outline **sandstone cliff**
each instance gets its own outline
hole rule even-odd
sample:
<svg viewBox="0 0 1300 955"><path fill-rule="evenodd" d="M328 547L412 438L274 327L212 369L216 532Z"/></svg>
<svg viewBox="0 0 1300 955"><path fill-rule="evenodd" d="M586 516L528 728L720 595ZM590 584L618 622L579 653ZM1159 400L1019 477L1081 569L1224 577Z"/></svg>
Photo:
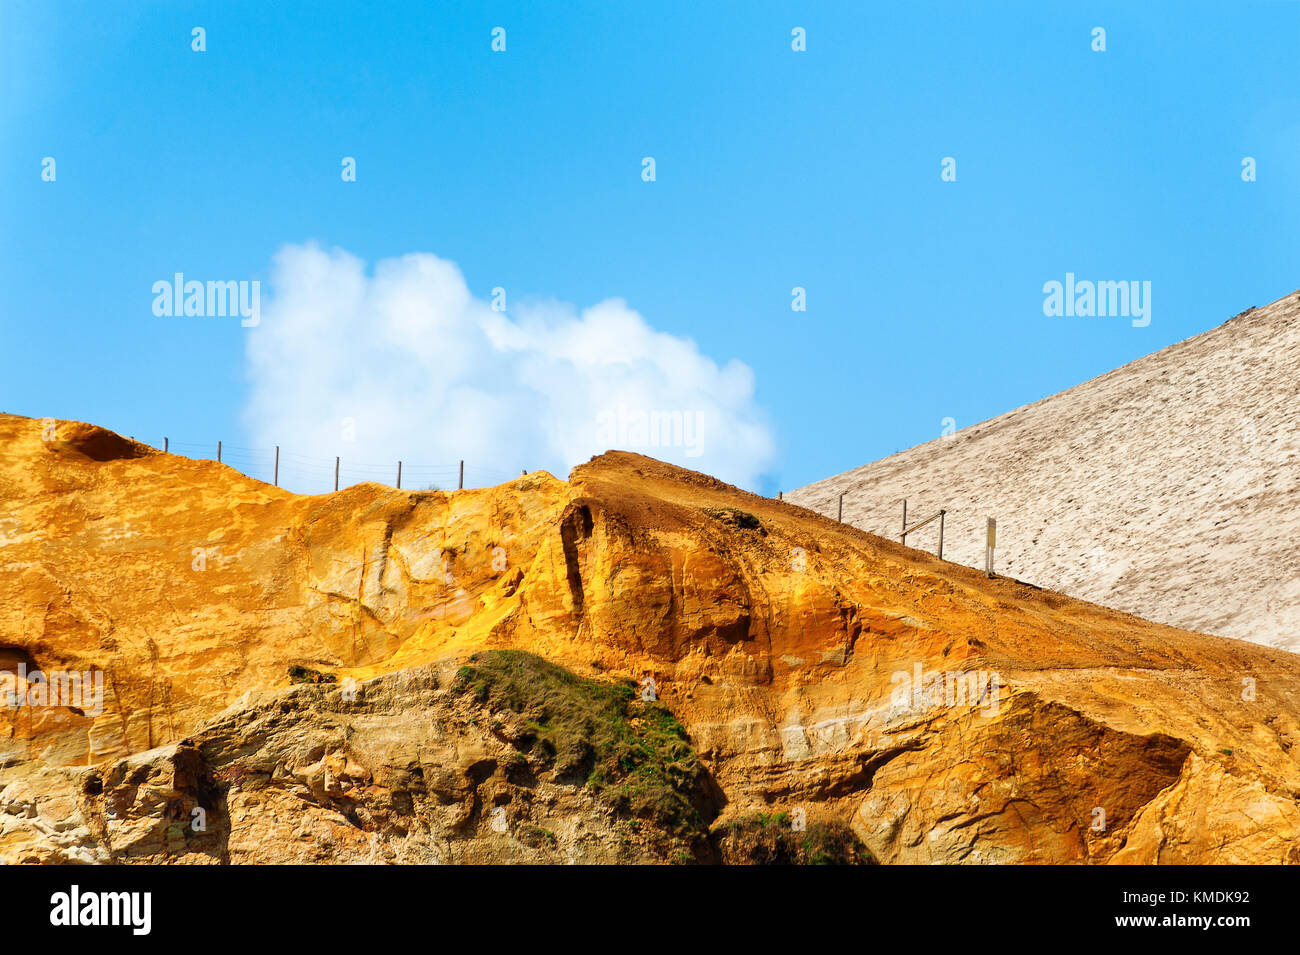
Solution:
<svg viewBox="0 0 1300 955"><path fill-rule="evenodd" d="M407 492L369 484L314 498L289 494L214 463L170 456L86 424L0 417L0 672L103 671L104 705L0 707L0 861L293 862L388 861L727 861L790 855L767 834L772 820L853 835L880 862L1293 862L1298 852L1300 772L1300 658L1283 651L1174 629L1004 578L994 579L819 516L634 454L610 453L574 470L567 482L539 472L489 490ZM520 686L498 694L480 678L494 651L527 651L577 676L552 676L627 730L611 772L670 781L706 833L655 831L664 818L627 779L597 786L598 747L572 760L539 744L555 737L555 708L539 718ZM564 703L575 731L599 736L605 724Z"/></svg>

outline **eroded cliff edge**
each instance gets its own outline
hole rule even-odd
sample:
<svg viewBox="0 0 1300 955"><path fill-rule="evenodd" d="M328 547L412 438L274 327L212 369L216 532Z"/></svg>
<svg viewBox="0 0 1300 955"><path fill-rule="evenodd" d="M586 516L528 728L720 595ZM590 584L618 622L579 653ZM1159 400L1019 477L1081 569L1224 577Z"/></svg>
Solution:
<svg viewBox="0 0 1300 955"><path fill-rule="evenodd" d="M671 858L578 781L520 766L492 721L454 693L455 674L477 650L524 649L586 678L648 686L680 721L716 792L712 828L777 812L849 827L880 862L1289 862L1296 859L1300 656L1179 630L966 568L638 455L612 452L574 470L567 482L539 472L487 490L417 493L368 484L306 498L254 481L222 465L164 454L90 425L0 415L0 669L103 672L103 713L52 706L0 709L0 861L627 861ZM943 680L949 698L899 694L916 675L922 688ZM202 832L190 823L196 807L211 816ZM305 672L327 682L294 686Z"/></svg>

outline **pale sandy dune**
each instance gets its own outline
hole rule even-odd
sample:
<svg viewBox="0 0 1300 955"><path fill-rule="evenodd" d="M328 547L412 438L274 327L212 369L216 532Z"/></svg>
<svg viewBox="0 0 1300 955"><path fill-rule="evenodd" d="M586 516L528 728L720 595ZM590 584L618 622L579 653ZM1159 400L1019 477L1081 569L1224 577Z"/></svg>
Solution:
<svg viewBox="0 0 1300 955"><path fill-rule="evenodd" d="M1292 295L1065 391L972 427L789 493L786 499L834 517L840 492L845 492L844 520L868 531L898 539L902 498L907 497L910 523L946 507L944 558L983 568L986 516L998 519L998 572L1168 624L1300 651L1300 434L1300 293ZM909 545L935 550L937 521L908 539Z"/></svg>

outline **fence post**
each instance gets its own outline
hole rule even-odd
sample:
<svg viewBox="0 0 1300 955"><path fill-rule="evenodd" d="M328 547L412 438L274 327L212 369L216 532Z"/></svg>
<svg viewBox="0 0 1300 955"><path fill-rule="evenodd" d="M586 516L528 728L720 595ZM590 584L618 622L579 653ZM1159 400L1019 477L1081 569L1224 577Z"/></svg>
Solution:
<svg viewBox="0 0 1300 955"><path fill-rule="evenodd" d="M994 577L993 564L994 566L994 552L996 540L996 520L992 517L987 518L986 555L986 577L990 578Z"/></svg>
<svg viewBox="0 0 1300 955"><path fill-rule="evenodd" d="M842 492L839 496L839 499L837 521L842 522L843 501L844 495Z"/></svg>
<svg viewBox="0 0 1300 955"><path fill-rule="evenodd" d="M336 462L334 480L334 491L337 492L339 484L339 458L340 457L336 456Z"/></svg>
<svg viewBox="0 0 1300 955"><path fill-rule="evenodd" d="M464 463L463 458L460 462L459 471L459 476L458 489L463 491L464 469Z"/></svg>
<svg viewBox="0 0 1300 955"><path fill-rule="evenodd" d="M943 545L944 523L946 511L941 509L939 513L939 527L938 558L942 560Z"/></svg>
<svg viewBox="0 0 1300 955"><path fill-rule="evenodd" d="M278 487L278 471L280 452L280 446L275 446L274 476L273 481L274 485Z"/></svg>
<svg viewBox="0 0 1300 955"><path fill-rule="evenodd" d="M900 542L905 543L907 524L907 500L903 498L903 510L902 533L900 537Z"/></svg>
<svg viewBox="0 0 1300 955"><path fill-rule="evenodd" d="M396 485L397 489L401 489L402 463L399 459L397 470L397 481Z"/></svg>
<svg viewBox="0 0 1300 955"><path fill-rule="evenodd" d="M218 440L217 451L217 462L220 463L222 456L222 442Z"/></svg>
<svg viewBox="0 0 1300 955"><path fill-rule="evenodd" d="M164 453L167 453L169 449L169 439L166 437L164 437Z"/></svg>

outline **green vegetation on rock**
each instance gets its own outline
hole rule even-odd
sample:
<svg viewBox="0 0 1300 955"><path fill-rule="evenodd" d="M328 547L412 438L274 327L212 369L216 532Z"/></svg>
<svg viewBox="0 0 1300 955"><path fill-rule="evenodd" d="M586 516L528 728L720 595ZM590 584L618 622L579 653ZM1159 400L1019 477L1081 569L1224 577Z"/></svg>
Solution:
<svg viewBox="0 0 1300 955"><path fill-rule="evenodd" d="M705 513L717 520L729 525L746 530L759 530L765 534L760 521L754 514L732 507L706 508Z"/></svg>
<svg viewBox="0 0 1300 955"><path fill-rule="evenodd" d="M796 831L790 813L780 812L772 814L761 813L734 820L714 831L712 835L722 861L727 864L807 865L868 865L876 863L869 851L846 824L838 822L813 822Z"/></svg>
<svg viewBox="0 0 1300 955"><path fill-rule="evenodd" d="M708 819L717 814L712 802L708 775L690 744L683 726L663 704L638 700L633 683L584 679L535 655L514 649L477 652L459 672L453 689L484 704L494 714L515 714L501 734L557 779L584 785L617 811L649 822L681 844L696 846L706 840Z"/></svg>
<svg viewBox="0 0 1300 955"><path fill-rule="evenodd" d="M338 679L336 675L322 672L311 668L299 665L290 665L288 669L288 674L292 683L297 684L311 684L336 683Z"/></svg>

